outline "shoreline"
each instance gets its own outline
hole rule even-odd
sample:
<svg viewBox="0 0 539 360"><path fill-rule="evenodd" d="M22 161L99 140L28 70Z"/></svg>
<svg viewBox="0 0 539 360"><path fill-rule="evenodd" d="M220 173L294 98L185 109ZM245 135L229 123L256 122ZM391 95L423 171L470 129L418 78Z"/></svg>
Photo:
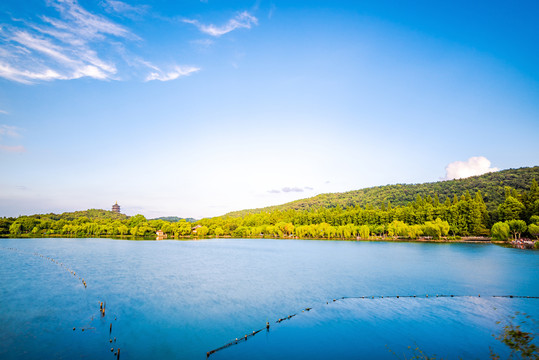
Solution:
<svg viewBox="0 0 539 360"><path fill-rule="evenodd" d="M388 237L380 238L318 238L301 238L293 236L281 237L267 237L263 236L251 237L243 237L223 236L219 237L213 236L205 236L201 237L193 236L187 236L171 237L164 239L158 239L154 236L150 237L139 237L131 235L123 236L68 236L60 234L43 235L39 236L33 236L29 234L28 236L12 236L0 235L0 239L40 239L55 238L78 239L101 239L124 240L144 240L153 241L176 240L180 241L193 240L222 239L252 239L295 240L333 241L347 241L370 242L410 242L433 243L483 243L506 244L510 244L510 242L498 241L493 240L489 237L482 238L478 237L470 237L458 239L449 239L445 238L439 239L432 239L420 238L416 239L404 238L392 238Z"/></svg>
<svg viewBox="0 0 539 360"><path fill-rule="evenodd" d="M398 243L412 243L451 244L479 244L486 245L490 244L508 248L527 250L539 250L539 241L535 241L535 245L530 247L522 247L516 246L510 241L499 241L486 238L471 237L458 239L412 239L400 238L396 239L390 238L354 239L303 238L289 237L235 237L229 236L217 237L213 236L207 237L203 237L181 236L178 238L173 237L164 239L152 237L116 236L95 236L91 237L85 236L78 237L74 236L59 236L51 235L38 237L34 236L22 236L14 237L0 235L0 240L5 239L45 239L49 238L54 239L104 239L115 240L138 241L196 241L226 239L257 240L263 239L276 240L321 241L336 241L359 242L375 242Z"/></svg>

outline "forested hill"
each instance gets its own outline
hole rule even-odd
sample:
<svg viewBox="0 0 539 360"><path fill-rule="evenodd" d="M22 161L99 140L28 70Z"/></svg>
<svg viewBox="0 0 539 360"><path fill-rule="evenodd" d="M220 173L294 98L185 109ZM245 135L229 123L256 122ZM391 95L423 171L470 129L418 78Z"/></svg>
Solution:
<svg viewBox="0 0 539 360"><path fill-rule="evenodd" d="M22 216L16 218L0 218L0 236L22 237L37 236L122 236L145 237L154 236L159 229L176 238L187 236L203 237L207 236L256 237L285 237L339 239L401 238L416 239L421 236L429 238L440 239L450 234L452 239L462 236L492 237L498 240L517 239L521 236L539 238L539 167L502 171L465 179L422 184L381 186L343 193L326 194L274 207L233 213L235 215L201 219L192 224L183 219L177 222L169 222L175 218L148 220L142 215L128 216L110 211L94 209L69 213Z"/></svg>
<svg viewBox="0 0 539 360"><path fill-rule="evenodd" d="M90 220L124 220L129 219L127 215L107 210L99 209L89 209L87 210L71 212L65 212L61 214L52 214L54 213L39 215L33 215L33 217L54 220L62 220L71 221L76 219L85 217Z"/></svg>
<svg viewBox="0 0 539 360"><path fill-rule="evenodd" d="M355 206L381 208L387 206L388 201L394 206L405 206L414 201L418 195L424 198L430 195L433 199L438 194L439 202L444 202L447 197L452 200L454 196L460 196L467 191L474 193L479 189L490 212L505 200L505 185L518 190L528 190L533 179L539 180L539 166L525 168L510 169L462 179L419 184L401 184L380 186L340 193L333 193L321 194L314 197L298 200L285 204L256 209L252 209L237 211L226 214L226 216L237 217L242 217L248 214L288 210L307 210L313 208L334 208L338 206L346 208Z"/></svg>

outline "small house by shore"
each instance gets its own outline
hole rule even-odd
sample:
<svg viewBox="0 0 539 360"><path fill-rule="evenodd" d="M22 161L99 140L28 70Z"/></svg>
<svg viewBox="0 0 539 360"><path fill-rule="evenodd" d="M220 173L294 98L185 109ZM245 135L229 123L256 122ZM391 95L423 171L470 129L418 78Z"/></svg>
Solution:
<svg viewBox="0 0 539 360"><path fill-rule="evenodd" d="M156 231L156 236L157 236L156 240L163 240L168 238L168 235L161 230L157 230L159 231Z"/></svg>

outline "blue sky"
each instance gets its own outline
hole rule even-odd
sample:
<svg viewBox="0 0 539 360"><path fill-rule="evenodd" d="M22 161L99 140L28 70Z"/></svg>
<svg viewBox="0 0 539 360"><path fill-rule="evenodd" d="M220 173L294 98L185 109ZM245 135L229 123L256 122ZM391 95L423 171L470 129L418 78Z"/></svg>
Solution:
<svg viewBox="0 0 539 360"><path fill-rule="evenodd" d="M490 2L280 1L166 1L6 0L0 6L0 216L69 211L91 208L109 208L116 200L127 215L200 217L217 216L233 210L278 204L327 192L339 192L386 184L429 182L503 169L538 165L539 103L539 2Z"/></svg>

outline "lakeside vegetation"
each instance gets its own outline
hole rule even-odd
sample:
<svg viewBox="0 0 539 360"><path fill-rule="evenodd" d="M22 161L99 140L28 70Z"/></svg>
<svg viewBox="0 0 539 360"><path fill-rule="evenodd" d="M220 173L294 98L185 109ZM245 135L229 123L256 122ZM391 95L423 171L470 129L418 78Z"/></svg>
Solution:
<svg viewBox="0 0 539 360"><path fill-rule="evenodd" d="M36 215L0 219L0 235L17 237L62 236L84 237L115 236L152 237L160 229L171 237L257 237L343 239L419 239L458 239L462 237L483 237L503 241L525 237L539 238L539 187L534 175L539 179L539 167L533 167L492 173L461 180L444 181L435 183L406 185L391 185L338 194L327 194L271 208L244 211L192 222L174 217L149 220L142 215L128 216L114 212L94 209L69 213ZM330 199L323 205L317 205L320 199ZM383 194L388 198L384 201L377 199ZM406 201L412 194L416 194L414 200ZM354 203L347 206L340 203Z"/></svg>

